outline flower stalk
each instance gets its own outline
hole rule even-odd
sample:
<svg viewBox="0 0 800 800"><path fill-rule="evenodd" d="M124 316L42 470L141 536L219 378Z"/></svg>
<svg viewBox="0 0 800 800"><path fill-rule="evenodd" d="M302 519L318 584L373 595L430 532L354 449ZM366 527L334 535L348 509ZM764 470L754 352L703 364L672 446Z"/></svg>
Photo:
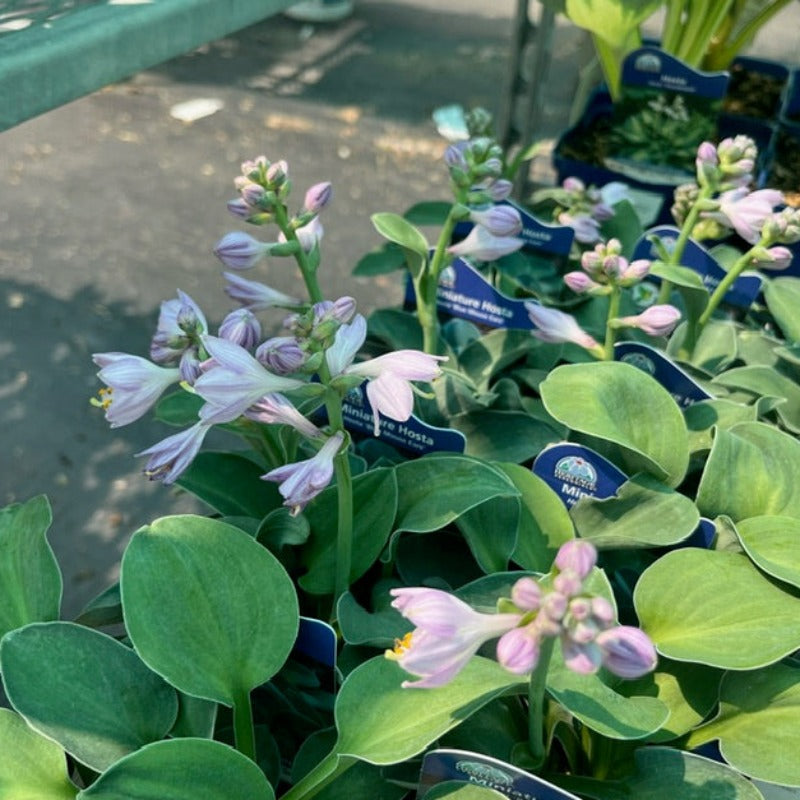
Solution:
<svg viewBox="0 0 800 800"><path fill-rule="evenodd" d="M543 766L547 755L547 747L545 735L546 680L556 638L544 637L540 643L539 660L530 678L528 694L529 703L528 714L528 729L529 747L532 758L532 767L537 771Z"/></svg>

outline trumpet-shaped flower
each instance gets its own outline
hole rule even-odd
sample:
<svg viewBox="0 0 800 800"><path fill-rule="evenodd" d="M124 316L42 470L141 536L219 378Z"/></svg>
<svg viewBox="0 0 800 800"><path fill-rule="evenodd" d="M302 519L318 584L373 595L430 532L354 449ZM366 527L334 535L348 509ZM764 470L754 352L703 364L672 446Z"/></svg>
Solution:
<svg viewBox="0 0 800 800"><path fill-rule="evenodd" d="M241 416L249 407L268 394L290 390L304 385L303 381L276 375L268 371L245 348L223 339L207 336L203 340L204 347L213 359L211 366L195 381L194 390L207 402L200 412L203 421L215 423L229 422Z"/></svg>
<svg viewBox="0 0 800 800"><path fill-rule="evenodd" d="M534 336L546 342L555 343L571 342L590 350L599 348L598 342L579 326L573 317L556 309L546 307L530 301L525 303L525 307L531 321L536 328L532 331Z"/></svg>
<svg viewBox="0 0 800 800"><path fill-rule="evenodd" d="M165 484L171 484L183 473L197 454L209 429L210 425L201 421L183 431L168 437L149 448L135 455L140 456L149 456L143 471L150 480L158 480Z"/></svg>
<svg viewBox="0 0 800 800"><path fill-rule="evenodd" d="M279 393L272 393L265 396L251 406L245 413L246 417L255 421L268 424L286 424L310 438L315 438L321 435L321 430L303 416L286 397Z"/></svg>
<svg viewBox="0 0 800 800"><path fill-rule="evenodd" d="M514 236L521 232L523 226L519 211L511 205L496 205L487 209L471 210L469 217L472 222L482 225L492 236L503 237Z"/></svg>
<svg viewBox="0 0 800 800"><path fill-rule="evenodd" d="M709 212L708 216L732 228L746 241L751 244L756 244L760 238L762 226L773 211L774 207L782 202L783 196L780 191L771 189L762 189L750 193L744 186L723 193L719 197L719 212Z"/></svg>
<svg viewBox="0 0 800 800"><path fill-rule="evenodd" d="M387 657L398 662L403 669L421 679L416 681L404 681L402 687L429 688L441 686L451 681L484 643L505 633L518 625L521 614L484 614L476 611L455 596L441 590L424 588L399 588L390 591L394 597L393 606L417 627L396 643L394 649L386 652Z"/></svg>
<svg viewBox="0 0 800 800"><path fill-rule="evenodd" d="M93 360L101 369L97 374L101 381L106 384L106 388L100 390L101 399L95 403L104 409L106 418L112 428L123 426L138 420L151 408L166 389L181 379L180 369L161 367L139 356L115 352L93 354Z"/></svg>
<svg viewBox="0 0 800 800"><path fill-rule="evenodd" d="M279 482L279 491L284 498L284 504L291 509L292 516L299 514L311 500L327 487L333 476L333 460L342 445L344 438L342 434L338 432L331 436L319 451L310 459L276 468L261 477L265 480Z"/></svg>
<svg viewBox="0 0 800 800"><path fill-rule="evenodd" d="M518 250L525 244L522 239L511 236L498 236L494 235L482 225L475 225L463 240L447 248L447 252L454 255L472 258L478 261L491 261Z"/></svg>

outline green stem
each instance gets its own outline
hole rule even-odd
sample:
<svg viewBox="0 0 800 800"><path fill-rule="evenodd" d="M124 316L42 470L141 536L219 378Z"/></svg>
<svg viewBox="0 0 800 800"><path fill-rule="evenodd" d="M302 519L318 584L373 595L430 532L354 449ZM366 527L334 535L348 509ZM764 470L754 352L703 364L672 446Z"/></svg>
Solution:
<svg viewBox="0 0 800 800"><path fill-rule="evenodd" d="M684 40L680 50L682 59L691 66L696 67L700 66L715 32L719 29L730 9L733 0L711 0L708 4L694 14L690 14L689 26L690 31Z"/></svg>
<svg viewBox="0 0 800 800"><path fill-rule="evenodd" d="M538 771L545 762L547 754L545 735L544 715L546 698L546 681L550 662L556 638L550 637L544 637L541 642L539 658L536 668L531 676L529 687L528 729L529 733L529 747L533 760L534 771Z"/></svg>
<svg viewBox="0 0 800 800"><path fill-rule="evenodd" d="M606 332L604 346L604 360L613 360L614 356L614 345L617 333L616 329L610 324L612 320L619 316L619 312L621 297L621 289L617 286L613 286L611 294L609 296L609 305L606 326Z"/></svg>
<svg viewBox="0 0 800 800"><path fill-rule="evenodd" d="M616 102L620 99L621 87L621 64L627 50L614 48L593 32L592 37L596 53L612 100Z"/></svg>
<svg viewBox="0 0 800 800"><path fill-rule="evenodd" d="M294 255L307 289L311 303L321 302L324 298L316 276L316 270L312 267L307 254L300 245L296 232L289 222L286 209L280 202L276 202L274 208L275 222L288 241L298 242L298 250Z"/></svg>
<svg viewBox="0 0 800 800"><path fill-rule="evenodd" d="M666 52L675 53L679 45L682 22L682 17L684 9L684 0L668 0L666 16L662 31L662 47Z"/></svg>
<svg viewBox="0 0 800 800"><path fill-rule="evenodd" d="M241 690L234 695L233 710L233 720L236 749L255 762L256 756L255 741L252 711L249 691Z"/></svg>
<svg viewBox="0 0 800 800"><path fill-rule="evenodd" d="M348 591L352 560L353 530L353 494L352 477L347 449L338 453L334 460L338 501L337 550L335 574L335 589L332 616L335 616L338 600Z"/></svg>
<svg viewBox="0 0 800 800"><path fill-rule="evenodd" d="M713 313L722 301L725 295L731 286L751 262L753 251L764 247L771 243L768 238L761 238L757 244L738 259L717 286L711 296L705 309L698 320L697 328L698 336L710 319Z"/></svg>
<svg viewBox="0 0 800 800"><path fill-rule="evenodd" d="M335 752L331 752L308 773L282 796L281 800L309 800L317 794L336 778L356 763L357 759L350 757L340 756Z"/></svg>

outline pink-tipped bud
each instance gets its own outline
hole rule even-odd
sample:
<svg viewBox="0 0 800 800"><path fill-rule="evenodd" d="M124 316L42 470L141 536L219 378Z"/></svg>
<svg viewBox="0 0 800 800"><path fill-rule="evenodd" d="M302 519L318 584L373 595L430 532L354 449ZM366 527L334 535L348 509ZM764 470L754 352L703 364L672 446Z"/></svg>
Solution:
<svg viewBox="0 0 800 800"><path fill-rule="evenodd" d="M259 206L259 205L264 198L266 193L265 189L257 183L249 183L241 189L241 197L247 205L254 208Z"/></svg>
<svg viewBox="0 0 800 800"><path fill-rule="evenodd" d="M330 182L322 182L314 185L307 190L304 201L304 207L307 212L316 214L321 212L331 201L333 194L332 186Z"/></svg>
<svg viewBox="0 0 800 800"><path fill-rule="evenodd" d="M553 586L556 591L568 597L572 597L580 592L582 588L582 579L576 572L571 569L565 569L553 578Z"/></svg>
<svg viewBox="0 0 800 800"><path fill-rule="evenodd" d="M542 593L541 588L536 580L530 577L523 577L516 582L512 588L511 595L511 599L515 606L523 611L534 611L539 609L541 601Z"/></svg>
<svg viewBox="0 0 800 800"><path fill-rule="evenodd" d="M232 269L248 269L252 267L269 252L270 246L257 240L244 232L234 231L223 236L214 248L214 254L228 267Z"/></svg>
<svg viewBox="0 0 800 800"><path fill-rule="evenodd" d="M286 181L288 174L288 163L284 160L280 160L273 163L268 167L266 174L267 182L275 188L279 187Z"/></svg>
<svg viewBox="0 0 800 800"><path fill-rule="evenodd" d="M566 178L562 183L562 188L567 191L573 193L582 193L587 189L583 181L577 177L572 176Z"/></svg>
<svg viewBox="0 0 800 800"><path fill-rule="evenodd" d="M242 308L230 312L223 320L219 328L219 337L232 342L248 350L252 350L261 339L261 327L259 321L249 310Z"/></svg>
<svg viewBox="0 0 800 800"><path fill-rule="evenodd" d="M754 265L756 268L777 271L786 269L791 265L793 258L793 253L789 248L782 246L775 246L767 248L757 257Z"/></svg>
<svg viewBox="0 0 800 800"><path fill-rule="evenodd" d="M584 539L572 539L563 544L559 550L554 561L555 567L560 571L572 570L582 581L587 577L597 562L597 551L592 543Z"/></svg>
<svg viewBox="0 0 800 800"><path fill-rule="evenodd" d="M581 255L581 266L590 276L597 277L602 271L603 257L596 250L586 251Z"/></svg>
<svg viewBox="0 0 800 800"><path fill-rule="evenodd" d="M527 627L515 628L503 634L498 641L496 650L498 662L511 673L520 675L532 672L538 663L540 647L538 638L535 632Z"/></svg>
<svg viewBox="0 0 800 800"><path fill-rule="evenodd" d="M657 662L657 654L653 643L645 633L638 628L630 626L617 626L601 632L595 638L595 643L601 649L603 666L611 672L623 678L635 679L644 675L655 669Z"/></svg>
<svg viewBox="0 0 800 800"><path fill-rule="evenodd" d="M603 627L607 627L614 623L615 617L614 609L610 602L604 598L598 596L591 599L591 613L595 620Z"/></svg>
<svg viewBox="0 0 800 800"><path fill-rule="evenodd" d="M501 237L508 236L514 236L521 232L523 226L519 211L510 205L497 205L488 209L482 210L472 210L469 216L470 220L485 227L492 235Z"/></svg>
<svg viewBox="0 0 800 800"><path fill-rule="evenodd" d="M639 315L620 318L616 321L618 327L636 327L648 335L656 337L669 335L677 325L681 317L681 312L673 306L666 304L651 306Z"/></svg>
<svg viewBox="0 0 800 800"><path fill-rule="evenodd" d="M579 622L589 619L592 614L592 606L591 599L584 597L578 597L571 600L568 607L568 612L573 619Z"/></svg>
<svg viewBox="0 0 800 800"><path fill-rule="evenodd" d="M626 266L619 276L619 280L627 286L629 286L639 282L648 274L652 265L652 261L645 259L637 259Z"/></svg>
<svg viewBox="0 0 800 800"><path fill-rule="evenodd" d="M695 161L697 178L698 182L702 185L715 181L718 175L719 158L717 148L710 142L706 141L701 143L698 148Z"/></svg>
<svg viewBox="0 0 800 800"><path fill-rule="evenodd" d="M245 220L252 215L253 209L240 197L228 201L227 206L228 211L235 217L239 219Z"/></svg>
<svg viewBox="0 0 800 800"><path fill-rule="evenodd" d="M554 622L560 622L563 618L566 612L568 603L568 598L556 590L544 595L541 606L541 612L549 619Z"/></svg>
<svg viewBox="0 0 800 800"><path fill-rule="evenodd" d="M534 302L529 301L524 304L529 317L535 328L532 332L533 336L545 342L556 343L572 342L589 350L593 350L599 347L597 341L582 329L573 317L557 309L546 307Z"/></svg>
<svg viewBox="0 0 800 800"><path fill-rule="evenodd" d="M590 278L586 272L578 271L573 271L564 275L564 282L570 289L576 293L581 294L585 293L593 289L599 289L601 285Z"/></svg>

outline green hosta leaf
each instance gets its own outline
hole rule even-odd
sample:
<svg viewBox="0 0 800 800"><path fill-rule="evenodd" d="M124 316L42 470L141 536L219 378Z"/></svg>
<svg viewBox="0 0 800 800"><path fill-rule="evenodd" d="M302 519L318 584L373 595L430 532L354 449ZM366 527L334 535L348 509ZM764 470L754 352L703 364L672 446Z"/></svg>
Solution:
<svg viewBox="0 0 800 800"><path fill-rule="evenodd" d="M655 262L650 270L650 274L671 282L679 294L683 302L688 319L698 319L708 304L709 294L703 283L702 279L697 272L690 268L681 266L670 266L660 262ZM674 355L680 347L686 331L686 324L684 321L670 339L667 352Z"/></svg>
<svg viewBox="0 0 800 800"><path fill-rule="evenodd" d="M377 231L389 241L394 242L402 247L405 255L407 265L413 277L418 277L427 257L429 246L424 236L417 228L402 217L394 213L384 212L372 215L371 220Z"/></svg>
<svg viewBox="0 0 800 800"><path fill-rule="evenodd" d="M274 800L274 792L259 768L254 762L228 746L215 741L185 738L159 742L149 745L119 761L106 771L90 787L78 793L77 800L196 800L201 797L205 800Z"/></svg>
<svg viewBox="0 0 800 800"><path fill-rule="evenodd" d="M452 206L451 203L440 201L424 201L415 204L402 215L406 220L416 225L433 226L440 226L444 224Z"/></svg>
<svg viewBox="0 0 800 800"><path fill-rule="evenodd" d="M493 378L503 369L523 358L536 347L536 341L529 332L513 329L496 329L486 334L465 348L459 356L459 367L468 374L480 391L487 390Z"/></svg>
<svg viewBox="0 0 800 800"><path fill-rule="evenodd" d="M369 338L377 338L386 344L391 350L408 349L422 349L423 343L422 331L416 316L412 313L396 309L378 309L369 316L368 323Z"/></svg>
<svg viewBox="0 0 800 800"><path fill-rule="evenodd" d="M206 451L198 453L189 468L176 480L179 485L203 501L220 514L232 516L248 516L260 519L283 503L276 484L261 479L264 469L245 456L232 452L221 452Z"/></svg>
<svg viewBox="0 0 800 800"><path fill-rule="evenodd" d="M394 470L390 468L379 468L358 476L353 481L354 522L353 527L353 549L350 576L351 583L363 575L378 558L391 532L398 503L398 490ZM308 572L299 579L300 585L307 591L314 594L325 594L334 592L336 562L338 493L336 487L329 487L317 497L305 512L312 528L312 535L303 555L303 563L308 566Z"/></svg>
<svg viewBox="0 0 800 800"><path fill-rule="evenodd" d="M360 258L353 269L352 275L362 277L371 277L384 274L405 268L406 264L403 249L391 242L386 242L381 247L371 251Z"/></svg>
<svg viewBox="0 0 800 800"><path fill-rule="evenodd" d="M703 328L691 356L691 364L711 375L723 369L735 359L737 354L737 341L735 328L727 322L714 322L710 323Z"/></svg>
<svg viewBox="0 0 800 800"><path fill-rule="evenodd" d="M21 504L13 504L0 510L0 639L7 632L32 622L58 619L62 592L62 578L55 556L46 538L46 533L53 519L47 498L41 495Z"/></svg>
<svg viewBox="0 0 800 800"><path fill-rule="evenodd" d="M687 548L668 553L645 570L634 589L634 602L641 624L663 655L676 660L691 661L727 669L750 669L767 665L800 648L800 599L783 591L763 576L743 554Z"/></svg>
<svg viewBox="0 0 800 800"><path fill-rule="evenodd" d="M765 282L764 295L768 308L787 340L795 342L800 340L800 320L796 311L800 305L800 279L793 277L779 277Z"/></svg>
<svg viewBox="0 0 800 800"><path fill-rule="evenodd" d="M741 520L736 527L738 537L747 554L766 573L778 579L800 588L800 520L793 518L777 516L765 516Z"/></svg>
<svg viewBox="0 0 800 800"><path fill-rule="evenodd" d="M565 788L596 800L763 800L761 795L751 782L726 765L694 754L666 747L650 747L637 749L634 754L635 771L619 780L601 780L576 776L559 776L558 783Z"/></svg>
<svg viewBox="0 0 800 800"><path fill-rule="evenodd" d="M431 743L494 698L521 684L521 679L509 673L493 661L476 656L452 682L435 690L401 688L401 683L410 678L398 665L383 657L376 657L360 666L349 675L342 686L336 702L336 720L339 737L335 750L340 756L350 756L375 764L387 765L402 762L421 752Z"/></svg>
<svg viewBox="0 0 800 800"><path fill-rule="evenodd" d="M123 557L120 582L126 626L137 651L149 666L185 693L231 705L238 696L273 677L288 656L297 634L299 616L293 584L275 557L240 529L212 519L187 515L162 518L136 531Z"/></svg>
<svg viewBox="0 0 800 800"><path fill-rule="evenodd" d="M670 486L678 486L687 470L689 455L687 430L680 410L670 394L651 377L633 366L615 361L558 366L539 387L547 412L567 427L622 447L622 467L629 475L642 471L650 472Z"/></svg>
<svg viewBox="0 0 800 800"><path fill-rule="evenodd" d="M360 606L351 593L347 592L337 602L337 620L344 640L350 645L366 645L385 648L391 647L395 639L401 638L410 629L410 623L387 603L385 607L370 613Z"/></svg>
<svg viewBox="0 0 800 800"><path fill-rule="evenodd" d="M0 796L5 800L71 800L79 790L68 780L65 753L58 744L40 735L27 725L20 715L0 707Z"/></svg>
<svg viewBox="0 0 800 800"><path fill-rule="evenodd" d="M630 37L636 33L639 25L661 6L660 0L604 0L566 0L566 13L573 23L588 30L617 49L623 48L630 43Z"/></svg>
<svg viewBox="0 0 800 800"><path fill-rule="evenodd" d="M423 800L443 800L447 798L451 800L503 800L509 796L488 787L457 781L447 781L433 787L423 795Z"/></svg>
<svg viewBox="0 0 800 800"><path fill-rule="evenodd" d="M558 431L546 423L536 419L527 413L511 411L481 410L452 417L450 421L451 426L462 432L466 437L466 454L487 460L520 463L532 459L549 444L559 441L563 438Z"/></svg>
<svg viewBox="0 0 800 800"><path fill-rule="evenodd" d="M727 430L741 422L756 422L758 413L757 408L751 405L746 405L723 399L712 399L694 403L683 411L689 434L690 452L695 453L710 450L713 443L713 428Z"/></svg>
<svg viewBox="0 0 800 800"><path fill-rule="evenodd" d="M178 692L178 699L179 705L177 718L170 732L170 737L191 737L212 739L216 721L218 706L215 702Z"/></svg>
<svg viewBox="0 0 800 800"><path fill-rule="evenodd" d="M500 469L468 456L453 455L426 456L400 465L396 468L399 495L396 531L430 532L444 527L467 511L494 497L517 497L519 492Z"/></svg>
<svg viewBox="0 0 800 800"><path fill-rule="evenodd" d="M177 390L167 394L159 400L154 409L155 418L160 421L172 426L185 427L195 424L198 420L198 413L204 402L200 396L192 392L181 390Z"/></svg>
<svg viewBox="0 0 800 800"><path fill-rule="evenodd" d="M757 421L737 424L728 431L718 430L701 479L696 498L697 505L702 515L712 518L722 515L730 516L735 521L765 515L782 515L800 519L800 442L775 428Z"/></svg>
<svg viewBox="0 0 800 800"><path fill-rule="evenodd" d="M747 365L776 366L779 360L775 351L783 345L782 341L767 335L761 330L739 329L737 333L737 339L739 358Z"/></svg>
<svg viewBox="0 0 800 800"><path fill-rule="evenodd" d="M98 771L104 770L120 758L146 744L164 738L176 719L178 703L175 691L158 676L148 669L134 651L105 634L68 622L33 623L7 634L0 644L0 664L7 695L13 706L34 729L57 742L79 761Z"/></svg>
<svg viewBox="0 0 800 800"><path fill-rule="evenodd" d="M621 681L614 687L621 695L648 695L657 697L669 710L668 720L662 728L646 738L653 743L667 742L684 735L702 723L715 707L718 701L720 681L724 672L692 662L679 662L660 657L656 671L634 681Z"/></svg>
<svg viewBox="0 0 800 800"><path fill-rule="evenodd" d="M692 501L667 487L645 474L640 474L630 479L619 488L616 496L607 499L581 498L571 510L570 514L579 536L588 539L598 548L652 547L673 545L689 537L699 524L700 515Z"/></svg>
<svg viewBox="0 0 800 800"><path fill-rule="evenodd" d="M782 398L786 401L775 407L778 417L786 428L794 433L800 432L800 386L788 377L767 366L747 366L726 371L714 379L714 383L735 389L742 389L760 397L764 396Z"/></svg>
<svg viewBox="0 0 800 800"><path fill-rule="evenodd" d="M520 515L520 502L518 497L495 497L467 511L456 520L456 525L464 536L477 563L487 573L499 572L507 569L509 560L515 548Z"/></svg>
<svg viewBox="0 0 800 800"><path fill-rule="evenodd" d="M724 676L720 689L720 707L718 715L706 725L696 730L689 740L691 748L718 738L723 757L732 765L750 777L790 786L800 786L800 762L797 758L800 746L800 668L796 664L775 664L765 669L749 672L729 672Z"/></svg>

